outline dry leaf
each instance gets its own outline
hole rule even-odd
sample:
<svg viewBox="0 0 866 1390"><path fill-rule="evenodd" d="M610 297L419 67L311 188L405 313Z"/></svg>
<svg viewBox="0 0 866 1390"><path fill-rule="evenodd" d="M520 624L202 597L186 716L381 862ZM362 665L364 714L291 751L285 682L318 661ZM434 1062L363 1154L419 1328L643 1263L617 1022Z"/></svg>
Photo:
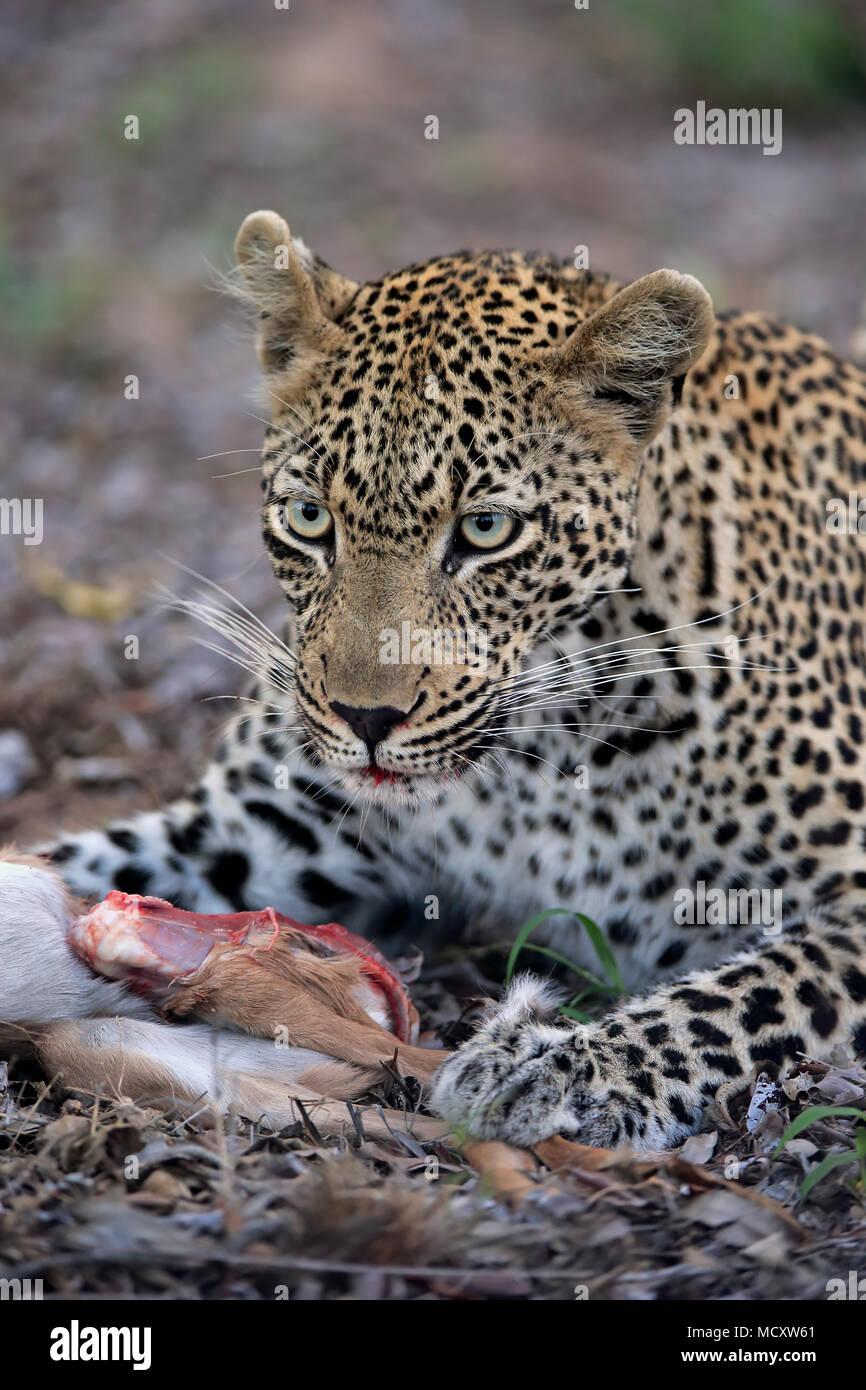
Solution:
<svg viewBox="0 0 866 1390"><path fill-rule="evenodd" d="M789 1257L789 1242L784 1232L779 1230L764 1237L743 1249L742 1253L766 1266L776 1267L784 1263Z"/></svg>
<svg viewBox="0 0 866 1390"><path fill-rule="evenodd" d="M847 1105L856 1103L864 1099L864 1091L862 1087L853 1083L842 1075L839 1071L831 1070L826 1077L817 1083L817 1088L830 1103Z"/></svg>
<svg viewBox="0 0 866 1390"><path fill-rule="evenodd" d="M192 1192L186 1183L165 1169L161 1168L151 1172L137 1191L130 1193L130 1200L142 1205L173 1205L179 1200L192 1200Z"/></svg>
<svg viewBox="0 0 866 1390"><path fill-rule="evenodd" d="M784 1152L787 1154L799 1157L808 1158L814 1155L818 1150L817 1146L809 1140L802 1137L795 1137L785 1143Z"/></svg>
<svg viewBox="0 0 866 1390"><path fill-rule="evenodd" d="M498 1141L484 1141L467 1139L462 1146L461 1152L478 1174L486 1180L496 1196L512 1202L518 1202L531 1191L536 1190L538 1186L531 1175L537 1171L538 1165L530 1152Z"/></svg>
<svg viewBox="0 0 866 1390"><path fill-rule="evenodd" d="M806 1093L816 1085L814 1078L807 1073L800 1072L781 1083L781 1088L788 1100L794 1100L800 1095Z"/></svg>
<svg viewBox="0 0 866 1390"><path fill-rule="evenodd" d="M717 1130L711 1132L693 1135L688 1138L679 1150L680 1157L688 1162L700 1165L708 1162L715 1150L718 1138Z"/></svg>

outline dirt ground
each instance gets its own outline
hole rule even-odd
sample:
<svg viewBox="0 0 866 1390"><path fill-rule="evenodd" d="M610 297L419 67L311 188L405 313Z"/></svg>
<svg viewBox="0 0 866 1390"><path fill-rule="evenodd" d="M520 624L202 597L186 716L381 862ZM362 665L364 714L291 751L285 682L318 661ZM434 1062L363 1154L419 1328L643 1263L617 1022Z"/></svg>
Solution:
<svg viewBox="0 0 866 1390"><path fill-rule="evenodd" d="M784 1079L760 1078L752 1094L716 1098L699 1133L677 1153L642 1161L625 1151L544 1152L545 1166L526 1153L519 1171L511 1166L519 1151L481 1158L447 1143L415 1138L412 1118L383 1137L371 1132L381 1101L400 1102L388 1080L362 1106L347 1108L343 1133L325 1140L317 1127L315 1105L296 1123L273 1135L240 1120L216 1125L186 1121L108 1098L54 1096L42 1081L0 1077L0 1275L42 1280L45 1298L301 1299L766 1300L823 1300L866 1260L862 1161L839 1163L800 1201L803 1184L834 1156L852 1152L854 1120L820 1117L778 1151L785 1127L798 1113L833 1102L864 1108L866 1071L839 1054L832 1065L805 1062ZM436 1022L436 1009L426 1008L425 1023Z"/></svg>
<svg viewBox="0 0 866 1390"><path fill-rule="evenodd" d="M665 264L700 275L721 307L763 307L819 332L844 351L857 339L864 294L866 23L856 1L819 6L768 0L699 7L682 0L624 0L583 11L555 1L319 0L278 10L271 0L145 0L124 7L105 0L7 0L0 26L0 492L43 501L43 542L0 535L0 838L27 842L160 803L187 785L228 706L210 698L235 692L241 673L194 644L188 624L158 607L154 586L189 587L180 564L205 573L272 622L281 603L258 538L256 454L261 436L251 345L232 305L213 288L244 214L274 206L325 259L359 279L459 246L528 246L568 256L585 244L592 266L628 279ZM853 1144L853 1122L837 1121L804 1137L814 1150L770 1158L782 1121L755 1135L739 1097L706 1160L715 1175L735 1156L739 1185L780 1202L801 1228L765 1205L627 1163L591 1175L545 1176L516 1211L494 1200L467 1162L438 1145L438 1181L424 1179L431 1147L367 1141L348 1119L346 1140L322 1146L304 1126L276 1137L198 1129L102 1099L66 1103L20 1071L0 1097L0 1245L10 1266L43 1274L53 1290L269 1299L282 1284L296 1297L574 1297L575 1284L605 1298L824 1298L827 1279L866 1265L866 1225L857 1165L842 1166L801 1203L796 1190L811 1166ZM679 147L672 142L673 110L698 100L782 108L784 150ZM421 992L431 1027L452 1023L478 974L455 961L429 964ZM123 1177L123 1155L147 1154L138 1180ZM801 1109L805 1091L781 1101L781 1117ZM123 138L128 116L139 117L139 139ZM439 140L424 137L429 115L439 118Z"/></svg>

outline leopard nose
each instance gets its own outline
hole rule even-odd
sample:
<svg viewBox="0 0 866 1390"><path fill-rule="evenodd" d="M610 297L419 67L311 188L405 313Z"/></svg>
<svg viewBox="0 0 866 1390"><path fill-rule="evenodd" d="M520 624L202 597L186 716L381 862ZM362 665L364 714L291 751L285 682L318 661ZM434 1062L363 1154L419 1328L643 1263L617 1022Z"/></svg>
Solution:
<svg viewBox="0 0 866 1390"><path fill-rule="evenodd" d="M369 708L348 706L339 701L330 701L330 708L341 718L345 720L353 731L367 746L372 757L375 748L397 724L404 720L410 711L404 711L388 706Z"/></svg>

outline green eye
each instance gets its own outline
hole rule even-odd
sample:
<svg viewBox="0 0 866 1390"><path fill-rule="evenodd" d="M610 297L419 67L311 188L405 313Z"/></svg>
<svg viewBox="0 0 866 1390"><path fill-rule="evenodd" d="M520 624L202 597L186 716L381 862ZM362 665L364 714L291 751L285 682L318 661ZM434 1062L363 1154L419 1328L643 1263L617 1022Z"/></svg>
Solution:
<svg viewBox="0 0 866 1390"><path fill-rule="evenodd" d="M333 529L333 518L327 509L312 501L295 501L286 508L285 515L288 528L299 537L311 541L319 541L327 537Z"/></svg>
<svg viewBox="0 0 866 1390"><path fill-rule="evenodd" d="M476 549L491 550L502 546L513 535L515 528L515 519L505 513L481 512L464 516L459 523L458 532L459 538L469 546Z"/></svg>

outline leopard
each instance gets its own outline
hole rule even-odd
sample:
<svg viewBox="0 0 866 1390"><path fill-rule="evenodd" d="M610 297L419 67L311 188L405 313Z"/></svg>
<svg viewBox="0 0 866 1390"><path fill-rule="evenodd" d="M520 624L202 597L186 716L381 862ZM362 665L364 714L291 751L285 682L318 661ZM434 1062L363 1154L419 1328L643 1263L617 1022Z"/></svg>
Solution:
<svg viewBox="0 0 866 1390"><path fill-rule="evenodd" d="M409 940L424 949L512 940L531 919L542 918L530 940L608 987L603 1007L580 1016L538 972L518 975L436 1073L428 1101L433 1111L476 1135L527 1147L556 1134L591 1145L646 1151L674 1146L696 1130L721 1086L745 1089L754 1073L845 1048L866 1053L866 872L864 591L866 542L848 504L866 480L866 375L817 337L758 312L715 311L707 290L691 274L662 268L629 283L540 253L493 251L447 254L359 284L315 256L278 213L261 211L246 218L236 238L236 289L251 312L268 413L261 456L263 540L287 609L279 632L213 592L187 609L221 635L253 680L198 783L176 801L38 846L72 892L94 900L112 889L158 896L202 913L273 907L302 922L336 921L382 942ZM618 974L611 986L584 918L598 925Z"/></svg>

